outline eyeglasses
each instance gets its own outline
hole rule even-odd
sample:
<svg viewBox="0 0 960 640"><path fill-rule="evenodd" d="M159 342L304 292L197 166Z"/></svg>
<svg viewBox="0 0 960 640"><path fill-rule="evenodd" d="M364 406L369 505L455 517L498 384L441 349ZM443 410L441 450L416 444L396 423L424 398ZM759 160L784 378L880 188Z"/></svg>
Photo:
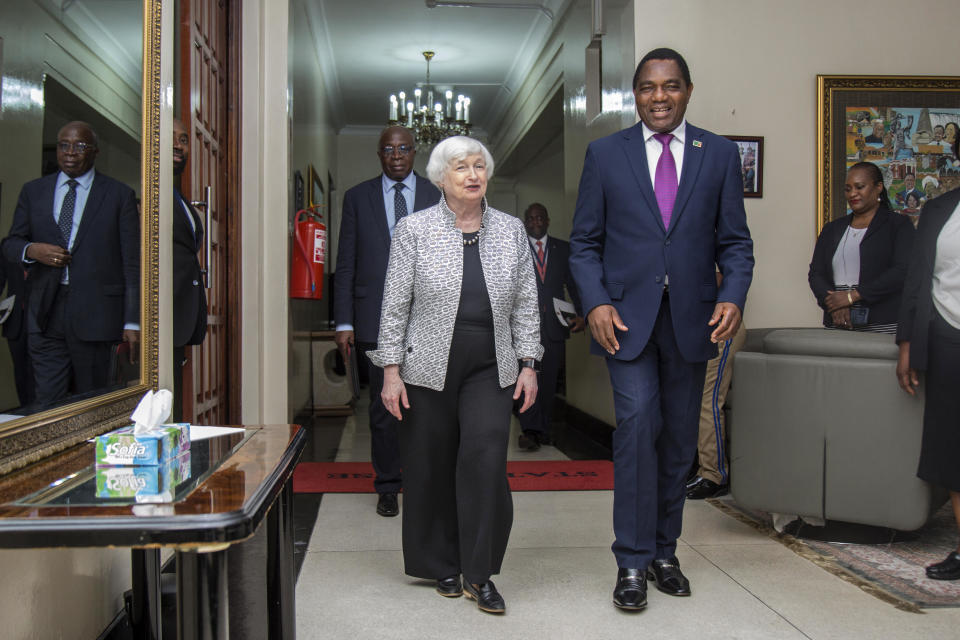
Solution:
<svg viewBox="0 0 960 640"><path fill-rule="evenodd" d="M412 145L402 144L397 147L390 145L381 147L380 151L385 156L389 156L393 155L395 151L402 156L406 156L415 150Z"/></svg>
<svg viewBox="0 0 960 640"><path fill-rule="evenodd" d="M69 153L82 154L88 151L96 148L96 145L81 142L75 143L63 142L59 142L57 147L61 153Z"/></svg>

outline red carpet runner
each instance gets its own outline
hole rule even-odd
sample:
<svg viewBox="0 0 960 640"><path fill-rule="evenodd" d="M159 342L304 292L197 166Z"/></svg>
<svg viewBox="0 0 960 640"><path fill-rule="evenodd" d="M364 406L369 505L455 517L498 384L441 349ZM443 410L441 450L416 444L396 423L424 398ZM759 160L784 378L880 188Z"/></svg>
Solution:
<svg viewBox="0 0 960 640"><path fill-rule="evenodd" d="M509 481L512 491L558 491L613 490L613 462L598 460L563 460L559 461L512 461L507 463ZM295 493L373 493L373 471L370 462L349 462L333 463L301 462L294 471L293 485Z"/></svg>

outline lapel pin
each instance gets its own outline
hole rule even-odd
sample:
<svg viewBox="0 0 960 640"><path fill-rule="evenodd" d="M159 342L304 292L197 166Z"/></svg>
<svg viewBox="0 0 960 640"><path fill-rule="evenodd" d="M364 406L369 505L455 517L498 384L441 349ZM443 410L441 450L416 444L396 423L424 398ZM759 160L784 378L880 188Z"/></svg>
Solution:
<svg viewBox="0 0 960 640"><path fill-rule="evenodd" d="M701 148L702 146L702 142L699 140L694 140L692 143L693 147L697 148Z"/></svg>

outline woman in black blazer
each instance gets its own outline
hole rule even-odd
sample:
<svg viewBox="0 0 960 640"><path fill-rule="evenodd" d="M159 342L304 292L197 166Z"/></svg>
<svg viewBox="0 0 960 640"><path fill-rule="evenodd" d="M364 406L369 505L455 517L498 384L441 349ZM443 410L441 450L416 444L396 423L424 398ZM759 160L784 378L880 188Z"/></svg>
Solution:
<svg viewBox="0 0 960 640"><path fill-rule="evenodd" d="M808 275L809 285L824 313L823 323L825 327L895 333L903 286L913 242L914 229L909 218L895 213L889 207L889 200L879 168L870 162L860 162L849 169L845 185L845 195L852 214L831 222L824 227L817 241Z"/></svg>
<svg viewBox="0 0 960 640"><path fill-rule="evenodd" d="M897 336L900 351L897 373L899 384L909 395L915 395L919 382L918 371L924 371L926 387L921 451L917 475L924 480L949 489L954 515L960 527L960 397L960 308L960 190L955 189L928 202L921 212L916 245L912 256L905 286ZM960 546L943 561L926 567L928 578L943 580L960 580Z"/></svg>

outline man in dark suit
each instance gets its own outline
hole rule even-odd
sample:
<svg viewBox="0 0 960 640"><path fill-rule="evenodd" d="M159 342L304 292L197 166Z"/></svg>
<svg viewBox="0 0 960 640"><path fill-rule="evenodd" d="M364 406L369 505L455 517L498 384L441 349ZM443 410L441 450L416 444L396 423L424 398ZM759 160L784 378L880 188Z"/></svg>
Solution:
<svg viewBox="0 0 960 640"><path fill-rule="evenodd" d="M548 235L549 217L547 209L540 203L533 203L526 208L524 222L528 234L537 279L541 343L544 348L537 396L534 405L518 416L522 431L518 445L523 449L534 451L549 443L554 400L559 374L564 361L565 342L570 333L583 330L584 322L581 316L579 297L569 269L569 243ZM562 325L554 310L554 298L565 300L564 289L568 292L578 315L570 319L570 326Z"/></svg>
<svg viewBox="0 0 960 640"><path fill-rule="evenodd" d="M401 470L396 420L383 406L380 396L383 384L383 370L368 363L365 353L376 348L385 278L392 234L397 221L406 215L436 204L440 193L434 185L414 173L415 145L411 132L404 127L392 126L384 130L379 138L378 153L383 173L350 189L344 195L334 286L335 342L346 360L352 348L358 348L357 361L359 366L367 366L369 371L370 403L371 456L376 477L374 483L378 495L377 514L390 517L399 514L397 495L401 487Z"/></svg>
<svg viewBox="0 0 960 640"><path fill-rule="evenodd" d="M88 123L70 122L59 131L57 145L58 172L26 183L21 190L9 236L2 247L8 260L22 263L27 271L29 353L35 374L37 404L44 405L57 401L71 391L81 393L107 387L112 349L121 340L129 342L131 359L136 357L139 340L140 276L140 226L133 189L93 169L98 150L97 136Z"/></svg>
<svg viewBox="0 0 960 640"><path fill-rule="evenodd" d="M174 187L173 237L173 311L174 419L182 420L183 379L183 367L186 362L185 346L202 344L207 328L207 303L202 272L198 257L198 253L202 245L204 231L200 217L180 191ZM175 177L182 176L189 158L190 134L185 124L176 118L173 122L173 168Z"/></svg>
<svg viewBox="0 0 960 640"><path fill-rule="evenodd" d="M684 114L693 89L687 64L675 50L652 50L641 59L632 81L640 124L590 143L586 154L571 237L571 265L593 338L592 353L606 356L614 397L617 424L613 444L615 473L613 550L619 569L613 600L620 609L637 610L646 606L646 578L654 580L658 589L673 596L690 595L690 586L674 554L681 528L686 476L696 450L699 411L706 361L718 354L716 344L735 335L755 262L743 204L743 186L737 145L685 122ZM724 276L718 287L715 266Z"/></svg>

